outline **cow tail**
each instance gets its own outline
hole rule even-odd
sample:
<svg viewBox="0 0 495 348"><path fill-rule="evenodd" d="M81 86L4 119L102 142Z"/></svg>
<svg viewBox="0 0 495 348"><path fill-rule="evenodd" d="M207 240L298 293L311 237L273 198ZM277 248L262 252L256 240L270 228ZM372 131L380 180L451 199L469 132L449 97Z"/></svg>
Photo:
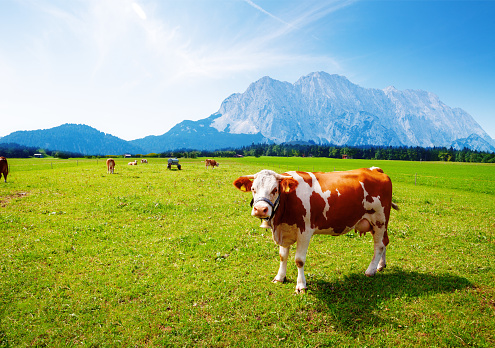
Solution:
<svg viewBox="0 0 495 348"><path fill-rule="evenodd" d="M399 206L396 204L392 202L391 205L392 208L398 211L399 210L400 210Z"/></svg>

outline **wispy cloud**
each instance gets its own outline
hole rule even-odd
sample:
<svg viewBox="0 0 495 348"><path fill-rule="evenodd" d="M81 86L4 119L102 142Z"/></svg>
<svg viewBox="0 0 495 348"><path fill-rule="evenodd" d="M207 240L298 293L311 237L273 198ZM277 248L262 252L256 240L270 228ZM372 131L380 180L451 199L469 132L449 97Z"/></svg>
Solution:
<svg viewBox="0 0 495 348"><path fill-rule="evenodd" d="M285 21L279 17L267 11L260 6L254 3L253 1L249 0L244 0L247 4L251 6L257 10L265 14L279 22L288 26L293 27L293 25L292 24Z"/></svg>

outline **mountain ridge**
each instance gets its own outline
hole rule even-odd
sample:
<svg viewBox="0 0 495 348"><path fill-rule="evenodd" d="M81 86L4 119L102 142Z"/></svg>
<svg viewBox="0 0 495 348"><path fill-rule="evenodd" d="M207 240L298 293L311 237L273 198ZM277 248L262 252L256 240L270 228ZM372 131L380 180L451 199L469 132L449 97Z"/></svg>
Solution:
<svg viewBox="0 0 495 348"><path fill-rule="evenodd" d="M177 150L214 150L240 147L260 143L312 142L322 145L351 146L404 146L469 148L479 151L495 152L495 142L468 113L459 108L452 108L443 103L437 95L428 91L407 89L401 92L392 86L383 89L365 88L351 82L346 77L319 71L301 77L294 83L279 81L268 76L263 77L249 85L245 92L232 94L222 102L217 112L197 121L185 120L177 124L164 134L126 141L92 128L84 129L68 124L46 130L14 132L0 139L0 142L13 142L28 146L51 147L55 150L78 152L85 154L154 153ZM64 132L73 134L68 137Z"/></svg>

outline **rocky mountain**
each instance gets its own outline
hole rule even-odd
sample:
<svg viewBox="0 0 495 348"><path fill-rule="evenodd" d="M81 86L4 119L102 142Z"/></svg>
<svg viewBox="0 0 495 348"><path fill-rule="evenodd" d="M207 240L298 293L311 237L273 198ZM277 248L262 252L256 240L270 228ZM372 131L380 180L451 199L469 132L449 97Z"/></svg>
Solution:
<svg viewBox="0 0 495 348"><path fill-rule="evenodd" d="M78 153L86 155L117 155L127 153L144 153L142 149L124 140L109 134L104 133L86 125L70 124L65 124L60 126L48 129L29 131L20 131L14 132L4 137L0 138L0 143L15 143L24 146Z"/></svg>
<svg viewBox="0 0 495 348"><path fill-rule="evenodd" d="M451 144L452 147L457 150L462 150L465 148L478 151L490 152L495 153L495 147L487 141L476 134L471 134L468 138L458 139Z"/></svg>
<svg viewBox="0 0 495 348"><path fill-rule="evenodd" d="M466 138L474 134L493 146L495 143L469 114L458 108L453 109L441 102L437 96L429 92L410 90L400 91L392 87L381 90L364 88L354 84L344 77L320 72L316 72L303 77L293 84L265 77L250 85L244 93L232 95L223 102L211 126L220 132L238 134L254 134L259 133L267 139L277 143L292 141L314 141L321 144L349 145L416 146L424 147L441 146L449 146L456 140Z"/></svg>

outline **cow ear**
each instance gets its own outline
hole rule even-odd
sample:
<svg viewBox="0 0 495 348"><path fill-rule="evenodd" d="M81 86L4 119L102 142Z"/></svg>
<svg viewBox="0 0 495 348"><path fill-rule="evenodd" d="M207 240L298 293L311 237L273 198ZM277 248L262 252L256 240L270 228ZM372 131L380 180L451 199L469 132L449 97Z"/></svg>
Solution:
<svg viewBox="0 0 495 348"><path fill-rule="evenodd" d="M233 184L236 188L244 192L247 192L251 191L252 183L253 182L249 179L245 177L240 177L234 181Z"/></svg>
<svg viewBox="0 0 495 348"><path fill-rule="evenodd" d="M283 180L282 178L280 185L281 183L282 192L289 193L294 191L298 185L298 181L292 178L284 178Z"/></svg>

